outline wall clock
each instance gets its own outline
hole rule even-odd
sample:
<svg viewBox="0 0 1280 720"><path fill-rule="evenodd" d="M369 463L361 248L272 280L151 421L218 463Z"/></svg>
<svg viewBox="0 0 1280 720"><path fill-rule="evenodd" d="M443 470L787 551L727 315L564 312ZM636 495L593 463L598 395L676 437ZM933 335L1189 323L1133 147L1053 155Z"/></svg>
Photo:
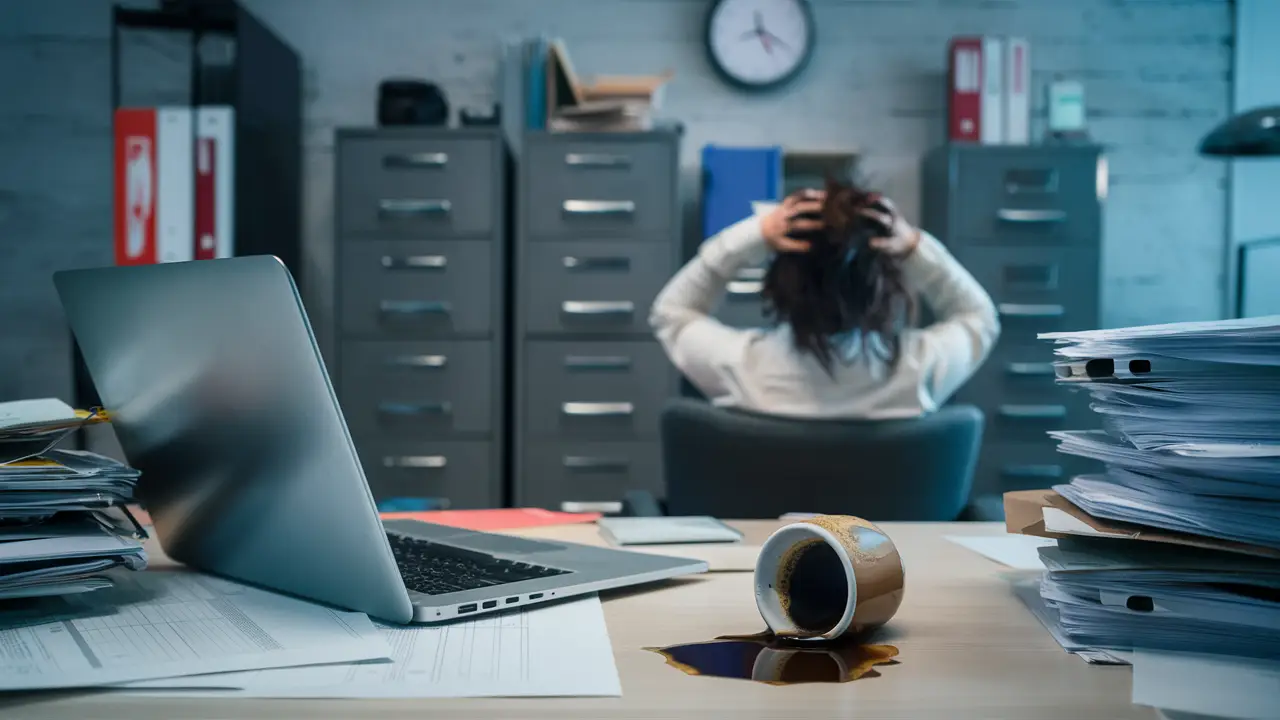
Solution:
<svg viewBox="0 0 1280 720"><path fill-rule="evenodd" d="M706 22L705 40L710 62L721 77L734 86L748 91L762 91L780 87L797 77L807 66L815 47L815 25L809 0L714 0L709 9Z"/></svg>

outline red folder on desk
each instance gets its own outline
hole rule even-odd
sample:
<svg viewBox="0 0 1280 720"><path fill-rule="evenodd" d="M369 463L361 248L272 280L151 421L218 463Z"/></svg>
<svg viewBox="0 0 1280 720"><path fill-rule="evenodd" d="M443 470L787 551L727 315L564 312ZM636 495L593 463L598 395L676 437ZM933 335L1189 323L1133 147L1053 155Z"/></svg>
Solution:
<svg viewBox="0 0 1280 720"><path fill-rule="evenodd" d="M380 513L383 520L407 519L460 528L481 531L502 530L557 525L593 523L602 516L598 513L570 513L550 511L538 508L505 508L478 510L452 510L417 512L394 512Z"/></svg>

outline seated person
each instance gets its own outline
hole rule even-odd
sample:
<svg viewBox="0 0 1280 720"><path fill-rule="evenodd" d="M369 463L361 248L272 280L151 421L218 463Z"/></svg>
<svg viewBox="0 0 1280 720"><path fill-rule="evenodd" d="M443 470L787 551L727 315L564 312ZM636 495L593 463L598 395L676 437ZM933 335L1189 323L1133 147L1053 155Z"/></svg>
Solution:
<svg viewBox="0 0 1280 720"><path fill-rule="evenodd" d="M1001 330L990 296L935 238L906 222L887 198L849 185L829 184L825 191L807 190L792 195L771 211L744 219L703 243L697 255L671 279L655 300L649 321L674 365L715 404L771 414L797 417L882 419L912 417L938 409L972 374L987 357ZM774 327L735 330L709 316L730 281L743 268L763 263L774 253L765 276L763 293ZM926 303L938 319L926 328L912 328L917 297Z"/></svg>

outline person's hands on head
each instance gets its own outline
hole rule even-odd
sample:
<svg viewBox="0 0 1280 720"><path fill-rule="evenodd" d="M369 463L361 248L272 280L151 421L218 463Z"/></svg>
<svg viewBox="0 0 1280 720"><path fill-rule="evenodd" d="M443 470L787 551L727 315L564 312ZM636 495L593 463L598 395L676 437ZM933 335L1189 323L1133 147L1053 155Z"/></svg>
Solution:
<svg viewBox="0 0 1280 720"><path fill-rule="evenodd" d="M819 218L825 198L825 192L811 189L789 195L782 203L761 218L760 222L762 235L770 248L779 253L804 252L810 249L809 242L796 239L794 235L813 232L822 228L823 224Z"/></svg>
<svg viewBox="0 0 1280 720"><path fill-rule="evenodd" d="M877 195L873 202L881 208L869 207L861 211L863 215L882 224L890 232L886 236L874 238L870 241L870 247L893 257L905 257L915 250L920 241L920 231L904 219L890 200L882 195Z"/></svg>

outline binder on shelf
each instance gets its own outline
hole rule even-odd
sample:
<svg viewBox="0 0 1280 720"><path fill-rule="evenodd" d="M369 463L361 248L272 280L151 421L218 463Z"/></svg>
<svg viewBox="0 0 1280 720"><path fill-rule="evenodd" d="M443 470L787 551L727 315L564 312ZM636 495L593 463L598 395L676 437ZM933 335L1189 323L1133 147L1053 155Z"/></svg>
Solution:
<svg viewBox="0 0 1280 720"><path fill-rule="evenodd" d="M952 39L949 46L948 124L950 141L979 142L982 137L982 68L983 46L981 37L958 37Z"/></svg>
<svg viewBox="0 0 1280 720"><path fill-rule="evenodd" d="M234 124L233 109L229 107L200 107L197 111L195 186L195 259L227 258L234 256Z"/></svg>
<svg viewBox="0 0 1280 720"><path fill-rule="evenodd" d="M1025 38L1011 37L1006 39L1005 56L1005 116L1004 120L1005 140L1008 144L1030 144L1030 50L1029 43Z"/></svg>
<svg viewBox="0 0 1280 720"><path fill-rule="evenodd" d="M1001 144L1005 142L1005 132L1004 49L1005 43L1002 38L991 36L983 36L981 43L982 51L981 56L982 80L981 97L980 140L982 144Z"/></svg>

